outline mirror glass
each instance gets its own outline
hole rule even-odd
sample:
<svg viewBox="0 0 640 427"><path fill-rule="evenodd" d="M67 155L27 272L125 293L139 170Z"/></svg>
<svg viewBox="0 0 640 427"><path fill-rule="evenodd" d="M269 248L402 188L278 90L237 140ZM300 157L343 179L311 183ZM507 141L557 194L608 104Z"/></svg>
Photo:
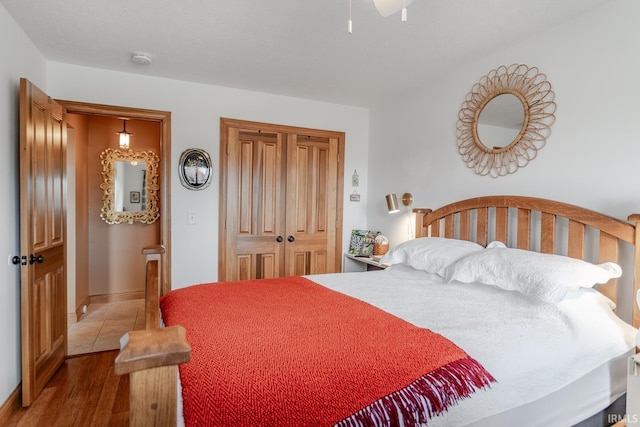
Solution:
<svg viewBox="0 0 640 427"><path fill-rule="evenodd" d="M140 196L146 193L146 162L135 162L115 161L115 168L114 212L141 212L146 211L146 198Z"/></svg>
<svg viewBox="0 0 640 427"><path fill-rule="evenodd" d="M498 150L508 146L516 140L523 126L525 110L523 105L519 98L513 94L505 93L492 98L484 107L480 113L477 126L477 133L480 140L483 145L490 149Z"/></svg>
<svg viewBox="0 0 640 427"><path fill-rule="evenodd" d="M150 151L137 152L132 150L107 149L101 155L103 182L102 186L104 203L100 217L109 224L140 222L150 224L156 221L159 217L158 194L159 189L158 180L158 169L159 159L157 155Z"/></svg>

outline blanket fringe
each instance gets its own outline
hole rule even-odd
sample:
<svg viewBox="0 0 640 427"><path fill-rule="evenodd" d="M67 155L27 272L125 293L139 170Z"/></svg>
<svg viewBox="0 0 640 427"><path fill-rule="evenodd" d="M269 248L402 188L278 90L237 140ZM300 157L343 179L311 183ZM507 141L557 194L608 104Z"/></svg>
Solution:
<svg viewBox="0 0 640 427"><path fill-rule="evenodd" d="M406 387L380 399L336 424L336 427L391 426L416 426L427 423L432 417L446 411L448 407L467 397L477 390L488 387L495 379L477 361L470 357L466 357L449 363L421 377Z"/></svg>

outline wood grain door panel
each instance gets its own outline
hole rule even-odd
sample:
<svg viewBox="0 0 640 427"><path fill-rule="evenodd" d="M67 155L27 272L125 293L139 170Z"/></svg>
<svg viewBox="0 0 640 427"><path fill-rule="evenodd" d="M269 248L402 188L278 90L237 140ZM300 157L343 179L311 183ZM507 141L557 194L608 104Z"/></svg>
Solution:
<svg viewBox="0 0 640 427"><path fill-rule="evenodd" d="M335 256L337 219L337 197L338 177L338 140L333 138L294 134L288 136L287 179L288 186L287 201L287 228L295 240L286 247L288 271L287 275L316 274L340 271L340 266L336 265ZM301 265L304 259L305 265ZM300 255L307 252L305 256Z"/></svg>
<svg viewBox="0 0 640 427"><path fill-rule="evenodd" d="M65 188L66 127L62 106L25 79L20 80L20 177L21 253L35 260L21 267L21 327L22 349L22 406L29 406L64 360L66 349L66 295Z"/></svg>
<svg viewBox="0 0 640 427"><path fill-rule="evenodd" d="M219 277L221 281L276 277L340 271L342 199L342 164L340 160L344 149L344 135L340 133L226 119L221 119L221 144Z"/></svg>
<svg viewBox="0 0 640 427"><path fill-rule="evenodd" d="M226 176L226 211L224 212L225 230L229 252L225 262L221 269L221 280L244 280L248 279L278 277L282 275L281 254L283 243L277 241L278 231L283 229L284 208L282 182L283 170L282 161L283 141L280 135L232 128L228 136L226 161L229 172Z"/></svg>

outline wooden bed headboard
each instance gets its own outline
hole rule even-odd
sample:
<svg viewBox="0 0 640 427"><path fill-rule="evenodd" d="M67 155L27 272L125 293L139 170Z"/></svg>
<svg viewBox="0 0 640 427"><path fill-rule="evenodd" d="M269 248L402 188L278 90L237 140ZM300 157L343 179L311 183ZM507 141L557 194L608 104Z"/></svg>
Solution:
<svg viewBox="0 0 640 427"><path fill-rule="evenodd" d="M632 324L636 327L640 326L640 311L635 303L635 296L640 288L640 244L637 224L640 220L640 214L629 215L629 223L586 209L560 202L537 198L520 196L484 196L452 203L436 210L426 209L413 209L416 216L416 237L443 237L474 241L484 246L497 239L510 247L564 255L597 263L612 261L621 264L621 248L627 243L633 250L633 271L625 274L633 274L633 293L629 295L618 295L618 278L603 285L599 285L597 289L619 305L632 304Z"/></svg>

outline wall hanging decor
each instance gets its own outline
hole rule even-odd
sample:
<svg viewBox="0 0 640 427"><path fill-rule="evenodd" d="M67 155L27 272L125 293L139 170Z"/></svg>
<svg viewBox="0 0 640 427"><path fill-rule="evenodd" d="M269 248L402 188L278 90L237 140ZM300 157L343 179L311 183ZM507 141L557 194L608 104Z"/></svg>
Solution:
<svg viewBox="0 0 640 427"><path fill-rule="evenodd" d="M179 162L179 174L182 185L191 190L201 190L207 188L211 182L212 176L212 163L209 155L206 151L199 149L191 148L184 151L181 155Z"/></svg>
<svg viewBox="0 0 640 427"><path fill-rule="evenodd" d="M536 157L537 153L545 144L555 117L556 106L551 85L535 66L531 68L522 64L513 64L509 66L502 66L491 71L472 87L459 112L457 126L457 144L459 153L470 168L480 175L489 175L495 178L513 173L519 168L525 166Z"/></svg>
<svg viewBox="0 0 640 427"><path fill-rule="evenodd" d="M100 187L103 191L103 205L100 216L107 224L134 223L139 222L152 225L160 216L159 201L160 186L159 181L159 164L160 160L157 154L151 151L139 151L108 148L101 153L101 159L103 182Z"/></svg>

